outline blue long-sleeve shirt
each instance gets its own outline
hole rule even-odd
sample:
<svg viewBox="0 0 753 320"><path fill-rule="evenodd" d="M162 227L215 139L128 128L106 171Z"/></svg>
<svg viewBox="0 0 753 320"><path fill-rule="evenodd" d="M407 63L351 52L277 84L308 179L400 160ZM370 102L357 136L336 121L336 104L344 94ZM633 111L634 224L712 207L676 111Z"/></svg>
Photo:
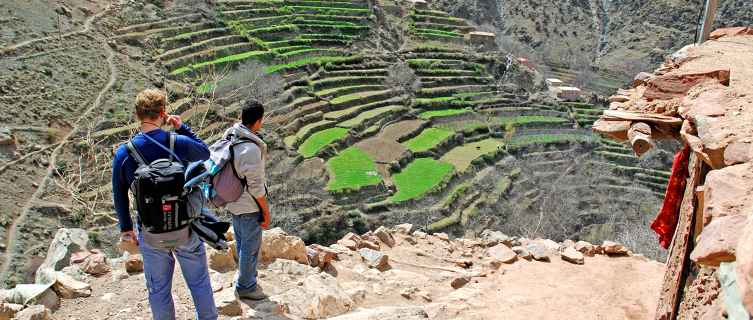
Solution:
<svg viewBox="0 0 753 320"><path fill-rule="evenodd" d="M120 226L121 232L132 231L133 227L129 209L130 203L128 192L138 165L135 159L131 157L125 145L121 145L114 154L112 177L114 203ZM208 148L204 142L184 124L176 132L178 134L174 152L186 167L190 162L203 161L209 158L210 153ZM134 143L145 159L149 163L158 159L168 158L168 152L141 135L147 134L165 147L169 147L168 133L162 129L158 129L137 135L133 138Z"/></svg>

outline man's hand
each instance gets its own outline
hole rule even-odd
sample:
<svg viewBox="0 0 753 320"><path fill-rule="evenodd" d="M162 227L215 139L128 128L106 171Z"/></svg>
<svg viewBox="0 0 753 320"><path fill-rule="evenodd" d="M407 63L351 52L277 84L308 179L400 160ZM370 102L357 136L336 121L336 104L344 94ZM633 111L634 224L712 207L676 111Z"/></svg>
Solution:
<svg viewBox="0 0 753 320"><path fill-rule="evenodd" d="M121 234L121 238L125 236L130 236L133 238L134 242L134 244L138 246L138 240L136 235L134 231L132 230L130 231L122 232Z"/></svg>
<svg viewBox="0 0 753 320"><path fill-rule="evenodd" d="M264 220L261 225L262 228L266 230L270 225L271 221L270 216L270 214L268 210L267 210L263 212L263 216Z"/></svg>
<svg viewBox="0 0 753 320"><path fill-rule="evenodd" d="M172 125L175 130L177 130L181 128L182 126L182 122L179 115L169 115L166 120L166 122L168 125Z"/></svg>

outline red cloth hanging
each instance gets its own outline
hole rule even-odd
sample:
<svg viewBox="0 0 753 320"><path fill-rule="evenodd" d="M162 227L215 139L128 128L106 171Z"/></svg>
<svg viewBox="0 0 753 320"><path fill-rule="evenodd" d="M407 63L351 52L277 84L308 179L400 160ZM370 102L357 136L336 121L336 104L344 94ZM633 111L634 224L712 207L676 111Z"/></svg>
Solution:
<svg viewBox="0 0 753 320"><path fill-rule="evenodd" d="M684 148L675 155L671 175L666 192L664 202L661 211L652 224L650 228L659 234L659 241L662 247L667 249L671 243L678 223L680 209L686 185L686 181L689 176L689 171L688 167L691 148L687 143Z"/></svg>

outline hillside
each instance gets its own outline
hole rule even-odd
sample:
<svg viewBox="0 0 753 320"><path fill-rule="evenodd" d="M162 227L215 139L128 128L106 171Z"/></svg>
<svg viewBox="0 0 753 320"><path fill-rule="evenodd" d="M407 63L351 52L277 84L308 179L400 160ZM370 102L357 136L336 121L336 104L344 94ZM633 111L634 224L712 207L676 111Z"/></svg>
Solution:
<svg viewBox="0 0 753 320"><path fill-rule="evenodd" d="M130 106L137 92L151 86L161 87L169 94L169 113L178 114L206 143L212 143L238 116L238 102L251 96L266 101L268 118L261 130L270 146L268 176L273 224L311 243L330 244L350 231L362 233L377 226L410 222L426 232L444 232L453 237L473 237L487 227L523 237L599 241L616 239L656 260L665 256L646 227L660 205L676 143L664 143L638 159L627 145L608 141L590 131L590 125L605 106L603 101L590 96L585 102L553 101L546 97L543 77L504 52L469 46L468 33L476 28L444 11L415 9L404 3L377 3L377 10L358 0L332 2L312 1L151 1L107 6L57 37L32 39L31 32L4 49L0 103L4 129L14 138L2 146L0 237L5 284L29 283L57 227L82 227L102 250L114 255L117 230L109 181L112 151L136 130ZM25 12L13 20L33 24ZM223 219L229 219L225 210L213 209Z"/></svg>
<svg viewBox="0 0 753 320"><path fill-rule="evenodd" d="M483 29L505 37L498 40L500 47L538 63L537 69L548 77L553 76L597 92L612 95L617 87L627 87L636 73L650 69L663 61L665 56L694 41L700 23L705 2L685 0L641 1L617 0L581 1L516 0L497 2L484 0L476 1L443 0L430 3L433 7L450 12L452 16L467 19ZM748 0L719 1L714 21L714 28L753 25L753 4Z"/></svg>

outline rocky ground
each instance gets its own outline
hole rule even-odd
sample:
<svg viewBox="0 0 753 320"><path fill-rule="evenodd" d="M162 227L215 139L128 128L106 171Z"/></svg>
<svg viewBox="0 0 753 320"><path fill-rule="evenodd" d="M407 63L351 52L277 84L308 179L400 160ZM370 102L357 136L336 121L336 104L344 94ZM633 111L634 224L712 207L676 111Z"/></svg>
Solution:
<svg viewBox="0 0 753 320"><path fill-rule="evenodd" d="M630 252L620 244L605 242L604 246L596 246L583 242L519 239L486 230L479 238L450 240L445 234L428 235L411 229L412 225L401 225L388 229L384 228L359 236L351 234L329 247L312 245L307 248L299 238L289 236L279 229L265 231L262 247L259 278L260 285L270 297L262 301L236 300L233 281L237 273L235 251L223 252L207 249L216 303L224 319L495 319L571 319L576 316L585 319L647 319L653 315L665 266ZM104 253L76 253L69 259L73 266L63 269L52 288L57 295L41 294L37 302L51 308L51 319L149 319L151 314L139 255L103 261ZM60 270L66 260L62 253L87 249L83 231L61 229L51 247L48 258L38 272L51 265ZM189 319L194 317L191 297L178 266L175 271L173 293L178 319ZM28 308L15 316L21 317L34 312L46 314L45 308ZM4 303L2 310L12 310L20 306ZM82 281L72 280L67 274Z"/></svg>

